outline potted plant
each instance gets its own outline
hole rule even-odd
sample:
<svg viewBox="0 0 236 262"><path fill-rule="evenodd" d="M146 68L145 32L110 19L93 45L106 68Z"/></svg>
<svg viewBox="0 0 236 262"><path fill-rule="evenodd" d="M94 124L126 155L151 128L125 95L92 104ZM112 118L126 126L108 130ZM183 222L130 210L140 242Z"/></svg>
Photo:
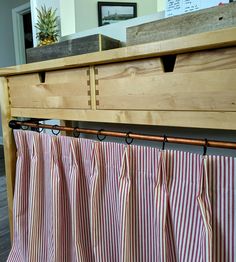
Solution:
<svg viewBox="0 0 236 262"><path fill-rule="evenodd" d="M58 16L56 16L56 9L54 10L53 11L51 7L47 9L45 5L40 8L42 9L37 9L38 15L37 13L38 20L35 26L38 30L36 36L39 41L39 46L48 45L54 43L58 41L59 32L58 27Z"/></svg>

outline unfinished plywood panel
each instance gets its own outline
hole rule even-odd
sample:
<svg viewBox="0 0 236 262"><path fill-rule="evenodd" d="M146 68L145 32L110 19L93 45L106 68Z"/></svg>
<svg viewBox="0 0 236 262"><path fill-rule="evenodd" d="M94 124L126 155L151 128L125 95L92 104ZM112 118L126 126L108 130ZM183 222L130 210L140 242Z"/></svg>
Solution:
<svg viewBox="0 0 236 262"><path fill-rule="evenodd" d="M219 6L201 10L194 12L172 17L131 27L127 29L127 44L128 46L152 42L165 40L193 34L197 34L203 32L207 32L224 28L236 26L236 3L229 3L231 4L223 5Z"/></svg>
<svg viewBox="0 0 236 262"><path fill-rule="evenodd" d="M101 66L97 67L98 72L97 79L97 109L124 110L151 110L166 111L171 110L180 111L236 111L236 91L235 87L236 81L236 69L226 70L222 70L220 74L218 70L210 71L187 73L161 73L161 71L148 66L142 71L136 66L127 62L111 66L113 70L108 70L108 66Z"/></svg>
<svg viewBox="0 0 236 262"><path fill-rule="evenodd" d="M209 70L214 70L231 69L236 68L236 47L230 47L226 48L201 51L182 54L177 55L174 70L176 72L189 72Z"/></svg>
<svg viewBox="0 0 236 262"><path fill-rule="evenodd" d="M91 108L90 103L90 75L89 68L81 68L77 69L54 71L43 73L35 73L26 75L14 76L8 78L8 83L10 90L10 98L12 107L41 108L70 108L87 109Z"/></svg>

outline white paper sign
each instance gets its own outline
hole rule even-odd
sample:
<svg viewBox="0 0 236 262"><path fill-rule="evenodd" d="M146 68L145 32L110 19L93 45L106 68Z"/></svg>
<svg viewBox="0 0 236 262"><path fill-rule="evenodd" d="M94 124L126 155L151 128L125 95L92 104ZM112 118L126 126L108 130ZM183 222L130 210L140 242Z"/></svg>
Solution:
<svg viewBox="0 0 236 262"><path fill-rule="evenodd" d="M201 7L201 1L199 0L183 0L183 13L185 13L195 11L200 9Z"/></svg>
<svg viewBox="0 0 236 262"><path fill-rule="evenodd" d="M229 3L229 0L204 0L166 0L166 9L165 16L168 17L176 15L178 15L190 12L219 5Z"/></svg>

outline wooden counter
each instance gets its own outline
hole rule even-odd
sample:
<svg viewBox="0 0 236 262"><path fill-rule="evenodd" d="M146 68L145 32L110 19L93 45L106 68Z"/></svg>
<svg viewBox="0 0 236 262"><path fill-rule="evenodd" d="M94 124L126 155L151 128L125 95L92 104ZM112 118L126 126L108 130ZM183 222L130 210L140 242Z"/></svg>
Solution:
<svg viewBox="0 0 236 262"><path fill-rule="evenodd" d="M6 167L10 218L12 222L12 206L14 186L15 164L15 147L12 132L8 127L8 123L12 118L19 117L102 122L185 127L224 129L236 130L236 27L212 32L204 33L168 40L95 53L0 69L0 94L6 162Z"/></svg>

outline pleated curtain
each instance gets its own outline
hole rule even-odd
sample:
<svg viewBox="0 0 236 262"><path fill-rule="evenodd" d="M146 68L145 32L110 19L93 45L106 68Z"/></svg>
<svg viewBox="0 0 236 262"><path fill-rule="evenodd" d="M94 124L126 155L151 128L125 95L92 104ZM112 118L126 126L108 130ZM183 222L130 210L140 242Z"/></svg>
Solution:
<svg viewBox="0 0 236 262"><path fill-rule="evenodd" d="M191 261L236 261L235 199L236 195L235 187L236 159L231 157L215 156L206 156L185 152L169 150L163 151L153 147L135 146L109 142L97 142L89 139L54 136L27 131L17 130L14 134L17 147L17 161L14 203L14 236L12 249L7 261L14 262L64 262L77 261L86 262L93 261L106 262Z"/></svg>

